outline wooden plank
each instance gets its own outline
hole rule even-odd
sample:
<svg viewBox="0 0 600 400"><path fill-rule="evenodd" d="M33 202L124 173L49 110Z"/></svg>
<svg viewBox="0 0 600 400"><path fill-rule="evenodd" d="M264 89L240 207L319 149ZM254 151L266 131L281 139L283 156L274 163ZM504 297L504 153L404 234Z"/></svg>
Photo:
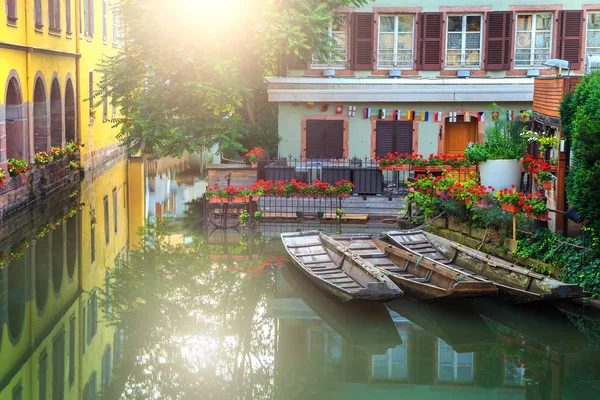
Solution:
<svg viewBox="0 0 600 400"><path fill-rule="evenodd" d="M310 243L304 243L288 244L287 247L290 248L298 248L309 247L322 246L322 243L318 242L314 242Z"/></svg>
<svg viewBox="0 0 600 400"><path fill-rule="evenodd" d="M300 257L315 256L328 255L328 253L326 252L317 252L313 253L294 253L295 256Z"/></svg>

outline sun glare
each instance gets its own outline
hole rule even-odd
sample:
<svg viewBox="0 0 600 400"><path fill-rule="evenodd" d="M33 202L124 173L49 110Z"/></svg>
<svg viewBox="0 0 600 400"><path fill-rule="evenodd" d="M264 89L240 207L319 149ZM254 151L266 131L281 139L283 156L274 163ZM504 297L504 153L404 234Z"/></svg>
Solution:
<svg viewBox="0 0 600 400"><path fill-rule="evenodd" d="M248 0L179 0L184 5L180 9L183 11L185 18L190 19L190 18L202 23L215 24L219 24L247 16L249 11L251 11L249 6L252 1Z"/></svg>

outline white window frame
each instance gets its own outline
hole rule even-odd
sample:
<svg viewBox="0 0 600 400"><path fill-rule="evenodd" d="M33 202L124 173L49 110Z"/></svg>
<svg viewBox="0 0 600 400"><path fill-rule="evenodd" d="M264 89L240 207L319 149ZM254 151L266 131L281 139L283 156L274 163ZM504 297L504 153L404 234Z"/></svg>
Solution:
<svg viewBox="0 0 600 400"><path fill-rule="evenodd" d="M409 379L408 362L408 332L404 329L398 329L398 333L402 340L402 345L397 346L394 348L388 349L385 354L381 355L371 355L371 376L373 380L380 381L389 381L404 382ZM406 356L404 366L407 372L407 376L402 379L392 379L392 372L393 368L392 359L392 351L399 348L403 350ZM375 357L386 357L387 365L387 370L388 370L386 378L375 377Z"/></svg>
<svg viewBox="0 0 600 400"><path fill-rule="evenodd" d="M590 29L588 24L594 14L599 21L600 19L600 11L595 11L593 12L588 12L586 18L586 42L585 55L600 55L600 42L595 46L591 46L588 40L590 32L598 32L600 36L600 28L596 29ZM592 53L588 50L591 48L596 50L596 52Z"/></svg>
<svg viewBox="0 0 600 400"><path fill-rule="evenodd" d="M319 62L313 55L311 69L336 69L341 70L348 69L349 59L349 14L342 14L335 17L337 18L342 17L345 19L345 30L344 32L346 36L345 41L345 47L344 51L345 55L345 59L341 60L331 60L334 61L338 61L340 64L343 63L343 65L329 64L316 64ZM343 31L334 31L331 23L328 28L328 34L333 43L334 40L334 34L342 32ZM341 53L340 49L337 51ZM330 58L334 55L332 54Z"/></svg>
<svg viewBox="0 0 600 400"><path fill-rule="evenodd" d="M415 14L382 14L378 16L377 48L377 69L384 70L398 69L407 70L412 70L414 67L415 41ZM393 49L394 53L393 58L394 66L384 66L380 65L380 53L381 19L383 17L394 17L394 40ZM411 60L409 64L403 65L398 65L398 37L400 33L405 34L409 32L398 32L398 21L400 16L408 16L412 18L412 45L410 50L411 54Z"/></svg>
<svg viewBox="0 0 600 400"><path fill-rule="evenodd" d="M450 70L477 70L482 68L482 48L484 29L484 16L481 14L448 14L446 17L446 23L445 52L444 56L445 64L445 69ZM462 17L462 28L461 32L462 37L461 44L461 66L447 66L448 54L448 45L449 27L448 18L451 17ZM480 37L479 48L479 61L477 66L465 66L466 48L466 38L467 32L467 17L472 17L474 16L480 18L480 29L479 33ZM472 51L477 49L468 49ZM451 32L455 34L459 32ZM456 50L455 48L450 50Z"/></svg>
<svg viewBox="0 0 600 400"><path fill-rule="evenodd" d="M549 11L546 12L518 13L515 18L515 25L514 48L513 52L514 64L514 69L548 69L549 67L542 64L538 65L534 64L536 47L535 46L535 37L537 32L536 27L536 20L539 15L549 14L551 17L549 51L548 59L552 58L553 42L554 20L555 16L553 11ZM520 16L526 16L528 15L532 16L531 38L530 55L530 61L529 65L523 66L517 65L517 40L519 32L530 32L528 31L518 31L518 20Z"/></svg>
<svg viewBox="0 0 600 400"><path fill-rule="evenodd" d="M473 384L474 378L474 358L473 353L462 353L463 355L468 354L470 355L471 361L470 365L471 369L470 380L468 381L457 381L458 372L457 374L459 364L457 358L457 352L453 350L451 346L441 339L438 339L438 361L437 378L438 382L445 383ZM442 347L449 348L453 353L453 360L452 364L453 370L453 379L452 381L440 379L440 366L448 366L451 364L442 363L440 355Z"/></svg>

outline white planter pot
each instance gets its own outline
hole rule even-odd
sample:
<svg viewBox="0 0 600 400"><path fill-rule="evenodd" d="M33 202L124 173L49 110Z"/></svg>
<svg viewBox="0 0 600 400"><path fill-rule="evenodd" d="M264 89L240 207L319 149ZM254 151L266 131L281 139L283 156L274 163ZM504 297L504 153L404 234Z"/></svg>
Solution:
<svg viewBox="0 0 600 400"><path fill-rule="evenodd" d="M479 169L482 186L492 186L496 191L505 188L510 188L513 183L518 189L520 185L522 165L521 160L509 159L511 160L489 160L485 162L479 162Z"/></svg>

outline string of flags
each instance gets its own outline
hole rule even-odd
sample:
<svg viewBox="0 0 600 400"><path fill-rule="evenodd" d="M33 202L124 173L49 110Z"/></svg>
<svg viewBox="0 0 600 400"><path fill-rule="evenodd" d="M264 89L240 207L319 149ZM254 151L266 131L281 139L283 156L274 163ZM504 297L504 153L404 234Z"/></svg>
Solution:
<svg viewBox="0 0 600 400"><path fill-rule="evenodd" d="M491 117L492 122L500 119L500 111L487 111L473 112L467 111L460 113L455 111L449 112L434 112L424 111L418 112L411 110L402 110L396 109L388 111L384 108L378 109L376 114L370 108L366 107L361 109L363 118L369 118L373 115L377 115L378 119L386 119L389 115L394 120L409 120L430 121L430 114L432 122L443 122L446 117L451 122L458 122L458 116L462 116L463 122L470 122L474 120L481 122L485 122L486 116ZM341 104L337 104L334 109L335 113L339 115L346 113L351 117L355 117L357 112L357 106L345 106ZM523 111L507 110L504 118L508 121L515 121ZM330 104L326 103L322 103L320 107L320 112L328 112ZM306 102L306 107L312 110L315 106L315 102ZM296 107L301 105L298 101L291 104Z"/></svg>

